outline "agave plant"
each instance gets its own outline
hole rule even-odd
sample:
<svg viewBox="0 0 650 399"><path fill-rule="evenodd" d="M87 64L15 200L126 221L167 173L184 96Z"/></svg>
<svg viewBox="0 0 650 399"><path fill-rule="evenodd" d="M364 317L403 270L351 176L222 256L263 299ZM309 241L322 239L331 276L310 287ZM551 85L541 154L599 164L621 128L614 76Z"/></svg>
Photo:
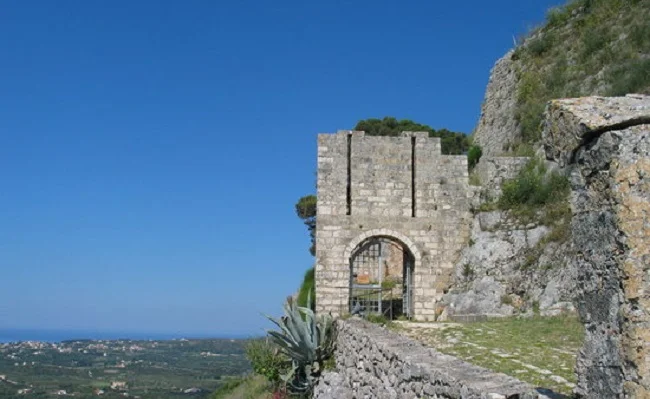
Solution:
<svg viewBox="0 0 650 399"><path fill-rule="evenodd" d="M322 371L324 362L332 356L334 348L335 336L335 330L333 326L333 320L330 314L316 316L310 308L310 298L307 307L299 307L292 297L288 297L284 307L284 315L278 319L267 316L271 321L279 327L281 331L268 331L270 337L292 361L292 366L287 374L283 375L282 379L293 392L307 392L311 391Z"/></svg>

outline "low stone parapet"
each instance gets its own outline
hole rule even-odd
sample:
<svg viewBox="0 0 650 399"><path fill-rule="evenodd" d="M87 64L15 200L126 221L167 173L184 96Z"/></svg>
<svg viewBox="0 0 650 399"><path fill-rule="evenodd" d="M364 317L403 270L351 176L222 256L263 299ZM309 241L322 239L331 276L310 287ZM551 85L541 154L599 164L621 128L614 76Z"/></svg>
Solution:
<svg viewBox="0 0 650 399"><path fill-rule="evenodd" d="M360 319L337 320L338 336L337 340L336 361L337 373L328 373L316 389L314 397L320 399L330 398L335 388L337 397L346 398L411 398L415 397L473 399L528 399L544 397L538 394L532 386L512 377L473 365L454 357L440 353L411 339Z"/></svg>

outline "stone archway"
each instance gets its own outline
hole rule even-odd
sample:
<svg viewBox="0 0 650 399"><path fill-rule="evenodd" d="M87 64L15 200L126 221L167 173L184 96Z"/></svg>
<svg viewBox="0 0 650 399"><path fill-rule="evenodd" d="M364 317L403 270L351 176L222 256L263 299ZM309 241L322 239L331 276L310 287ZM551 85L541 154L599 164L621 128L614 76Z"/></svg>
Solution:
<svg viewBox="0 0 650 399"><path fill-rule="evenodd" d="M409 238L398 232L382 229L375 229L363 233L350 242L344 254L344 260L349 266L349 279L348 310L353 314L378 314L392 319L402 315L409 317L414 317L414 273L416 266L421 268L421 256L419 251Z"/></svg>
<svg viewBox="0 0 650 399"><path fill-rule="evenodd" d="M412 240L402 233L393 230L381 228L383 229L375 229L369 230L357 236L350 241L346 247L343 256L344 259L349 259L356 248L365 240L372 237L379 237L383 236L392 238L404 244L409 250L413 256L415 261L414 266L416 268L421 268L422 256L419 250Z"/></svg>

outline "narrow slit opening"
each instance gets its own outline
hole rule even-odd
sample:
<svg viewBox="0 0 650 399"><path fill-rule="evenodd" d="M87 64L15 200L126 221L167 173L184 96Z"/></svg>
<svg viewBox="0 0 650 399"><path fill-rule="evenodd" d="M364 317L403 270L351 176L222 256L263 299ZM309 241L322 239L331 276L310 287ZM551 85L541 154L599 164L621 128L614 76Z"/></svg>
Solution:
<svg viewBox="0 0 650 399"><path fill-rule="evenodd" d="M416 172L416 137L411 137L411 194L412 200L411 205L412 217L416 217L416 188L415 184Z"/></svg>
<svg viewBox="0 0 650 399"><path fill-rule="evenodd" d="M352 206L351 203L351 153L352 135L348 133L347 138L347 173L346 196L346 215L351 215Z"/></svg>

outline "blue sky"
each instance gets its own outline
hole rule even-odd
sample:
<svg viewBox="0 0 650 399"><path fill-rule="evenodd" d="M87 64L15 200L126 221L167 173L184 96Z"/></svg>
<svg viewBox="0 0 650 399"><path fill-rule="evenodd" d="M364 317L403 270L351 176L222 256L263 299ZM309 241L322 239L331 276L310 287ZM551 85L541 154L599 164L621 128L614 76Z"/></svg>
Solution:
<svg viewBox="0 0 650 399"><path fill-rule="evenodd" d="M451 2L423 1L96 1L5 1L0 11L0 328L32 328L210 334L255 334L268 325L259 313L279 313L283 297L294 292L312 261L306 229L294 214L294 202L315 189L316 133L351 128L359 119L389 115L469 133L477 122L490 68L512 45L513 38L543 20L546 10L560 0L508 0Z"/></svg>

